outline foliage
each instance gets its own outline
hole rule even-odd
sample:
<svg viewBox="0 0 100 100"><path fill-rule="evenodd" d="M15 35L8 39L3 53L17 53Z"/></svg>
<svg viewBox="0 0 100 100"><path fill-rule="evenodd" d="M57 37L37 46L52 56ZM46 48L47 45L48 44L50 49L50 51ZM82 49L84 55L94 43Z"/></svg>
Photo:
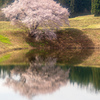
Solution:
<svg viewBox="0 0 100 100"><path fill-rule="evenodd" d="M91 12L96 16L100 16L100 0L92 0L92 8Z"/></svg>
<svg viewBox="0 0 100 100"><path fill-rule="evenodd" d="M63 7L68 7L71 13L72 14L79 13L83 13L90 12L91 8L91 0L55 0L61 3L61 5L65 6Z"/></svg>
<svg viewBox="0 0 100 100"><path fill-rule="evenodd" d="M94 10L95 6L94 1L96 0L91 0L91 13L94 14Z"/></svg>
<svg viewBox="0 0 100 100"><path fill-rule="evenodd" d="M59 27L63 25L63 23L69 24L68 19L69 13L67 9L60 6L60 4L57 4L55 1L51 0L23 0L25 1L21 0L14 0L16 1L7 7L2 9L3 13L4 11L5 16L11 20L12 24L15 24L19 25L19 23L24 25L28 27L29 29L29 35L30 35L36 38L36 40L39 40L45 37L47 39L56 39L56 34L54 33L54 29L58 29ZM42 28L43 26L42 31L37 28L41 26Z"/></svg>
<svg viewBox="0 0 100 100"><path fill-rule="evenodd" d="M14 1L12 0L0 0L0 7L5 6L11 3L12 2Z"/></svg>
<svg viewBox="0 0 100 100"><path fill-rule="evenodd" d="M75 0L75 7L76 5L75 10L77 13L85 12L89 12L91 8L91 0L83 0L85 1L81 0Z"/></svg>
<svg viewBox="0 0 100 100"><path fill-rule="evenodd" d="M91 4L93 0L92 1L90 0L53 0L58 2L64 7L69 8L69 12L70 10L71 14L76 13L83 13L87 11L90 12L91 10ZM1 6L7 5L8 4L14 1L15 0L0 0L1 4ZM3 2L2 3L2 1L3 1Z"/></svg>

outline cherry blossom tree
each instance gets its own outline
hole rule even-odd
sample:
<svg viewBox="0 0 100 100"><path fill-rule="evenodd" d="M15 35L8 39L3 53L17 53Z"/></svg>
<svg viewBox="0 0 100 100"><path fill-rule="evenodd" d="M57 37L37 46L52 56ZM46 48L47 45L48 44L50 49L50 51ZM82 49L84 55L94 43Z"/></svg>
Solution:
<svg viewBox="0 0 100 100"><path fill-rule="evenodd" d="M56 1L50 0L15 0L12 4L7 7L2 9L2 10L6 17L10 19L10 21L14 24L18 24L19 22L20 26L22 24L26 26L29 30L29 35L33 36L37 40L43 39L43 38L51 40L52 39L56 39L57 37L54 30L57 29L58 29L64 24L70 25L69 24L68 20L69 14L68 9L64 8L61 6L59 5L61 4L54 2Z"/></svg>

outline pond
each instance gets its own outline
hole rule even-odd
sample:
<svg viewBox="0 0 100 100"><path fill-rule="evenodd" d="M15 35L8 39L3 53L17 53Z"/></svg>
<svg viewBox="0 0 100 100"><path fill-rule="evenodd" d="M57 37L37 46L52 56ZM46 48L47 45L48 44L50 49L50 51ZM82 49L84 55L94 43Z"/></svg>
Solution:
<svg viewBox="0 0 100 100"><path fill-rule="evenodd" d="M100 54L99 50L89 49L69 49L65 50L33 50L29 51L25 50L15 51L7 53L0 55L0 100L100 100Z"/></svg>

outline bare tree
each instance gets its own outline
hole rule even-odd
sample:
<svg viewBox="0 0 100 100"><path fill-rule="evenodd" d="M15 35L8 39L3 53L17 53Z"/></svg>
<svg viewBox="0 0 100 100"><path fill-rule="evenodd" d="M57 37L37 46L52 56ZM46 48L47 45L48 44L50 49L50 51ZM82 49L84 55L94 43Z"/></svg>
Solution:
<svg viewBox="0 0 100 100"><path fill-rule="evenodd" d="M15 23L13 24L19 23L24 25L28 27L29 31L29 34L34 37L37 39L35 40L39 40L44 38L48 39L52 40L50 39L55 39L57 38L55 32L54 34L54 29L57 29L64 24L68 24L69 25L68 19L69 15L68 9L64 8L61 6L59 5L61 4L54 2L56 1L50 0L15 0L12 4L7 7L2 9L2 10L7 18L9 18L11 22ZM40 30L40 27L42 27L42 30Z"/></svg>

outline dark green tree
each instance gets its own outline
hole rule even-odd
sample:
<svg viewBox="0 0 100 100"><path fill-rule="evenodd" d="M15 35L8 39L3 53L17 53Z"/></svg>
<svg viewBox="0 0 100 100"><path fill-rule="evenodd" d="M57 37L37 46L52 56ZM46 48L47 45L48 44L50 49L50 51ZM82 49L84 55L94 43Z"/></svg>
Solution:
<svg viewBox="0 0 100 100"><path fill-rule="evenodd" d="M91 0L55 0L60 3L61 3L61 5L68 8L70 12L70 13L74 15L74 14L87 13L89 12L90 14L91 8Z"/></svg>
<svg viewBox="0 0 100 100"><path fill-rule="evenodd" d="M92 0L91 4L92 4L91 12L96 16L100 16L100 0Z"/></svg>
<svg viewBox="0 0 100 100"><path fill-rule="evenodd" d="M70 0L70 5L71 13L74 13L75 11L75 0Z"/></svg>
<svg viewBox="0 0 100 100"><path fill-rule="evenodd" d="M7 5L14 1L15 0L0 0L0 7L6 6Z"/></svg>
<svg viewBox="0 0 100 100"><path fill-rule="evenodd" d="M78 14L79 13L89 12L91 8L91 0L83 0L85 1L81 0L75 0L75 6L76 6L75 10Z"/></svg>
<svg viewBox="0 0 100 100"><path fill-rule="evenodd" d="M94 12L95 6L95 0L91 0L91 13L94 14L95 10Z"/></svg>

